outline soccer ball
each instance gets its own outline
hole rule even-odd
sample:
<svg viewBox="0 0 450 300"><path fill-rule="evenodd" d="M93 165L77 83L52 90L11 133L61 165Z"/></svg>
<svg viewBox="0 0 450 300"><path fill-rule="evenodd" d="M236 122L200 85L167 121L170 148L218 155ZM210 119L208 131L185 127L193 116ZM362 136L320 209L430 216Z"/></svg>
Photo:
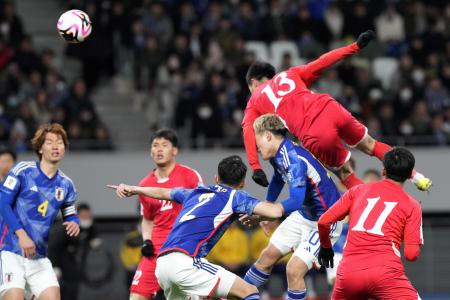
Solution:
<svg viewBox="0 0 450 300"><path fill-rule="evenodd" d="M80 10L73 9L66 12L61 15L58 21L57 25L57 29L61 37L70 43L78 43L82 42L90 35L92 28L90 19L88 15L84 12Z"/></svg>

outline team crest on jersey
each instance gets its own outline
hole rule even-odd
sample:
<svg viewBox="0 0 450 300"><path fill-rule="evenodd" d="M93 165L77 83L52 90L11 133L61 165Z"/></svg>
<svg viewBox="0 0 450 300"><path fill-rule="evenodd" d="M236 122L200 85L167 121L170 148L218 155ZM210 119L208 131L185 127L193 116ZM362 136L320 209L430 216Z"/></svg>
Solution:
<svg viewBox="0 0 450 300"><path fill-rule="evenodd" d="M58 201L62 201L64 198L64 189L62 188L56 188L55 191L55 197Z"/></svg>
<svg viewBox="0 0 450 300"><path fill-rule="evenodd" d="M5 282L8 283L12 281L13 279L13 273L5 273L4 279L5 277Z"/></svg>

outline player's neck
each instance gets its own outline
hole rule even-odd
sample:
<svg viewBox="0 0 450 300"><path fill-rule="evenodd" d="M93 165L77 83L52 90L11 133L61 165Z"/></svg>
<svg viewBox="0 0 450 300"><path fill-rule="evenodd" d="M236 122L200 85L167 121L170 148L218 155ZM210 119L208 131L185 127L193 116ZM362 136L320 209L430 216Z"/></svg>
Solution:
<svg viewBox="0 0 450 300"><path fill-rule="evenodd" d="M404 186L404 182L400 182L393 180L389 178L385 178L386 180L399 186L402 187Z"/></svg>
<svg viewBox="0 0 450 300"><path fill-rule="evenodd" d="M51 163L44 160L41 160L40 163L40 168L45 175L49 178L51 178L55 175L58 170L59 163Z"/></svg>
<svg viewBox="0 0 450 300"><path fill-rule="evenodd" d="M273 156L271 157L275 157L275 156L277 153L280 147L284 140L285 139L280 139L276 138L275 140L274 138Z"/></svg>
<svg viewBox="0 0 450 300"><path fill-rule="evenodd" d="M157 167L155 171L155 176L159 179L164 179L168 178L170 174L173 170L175 166L176 162L172 162L165 166L157 166Z"/></svg>

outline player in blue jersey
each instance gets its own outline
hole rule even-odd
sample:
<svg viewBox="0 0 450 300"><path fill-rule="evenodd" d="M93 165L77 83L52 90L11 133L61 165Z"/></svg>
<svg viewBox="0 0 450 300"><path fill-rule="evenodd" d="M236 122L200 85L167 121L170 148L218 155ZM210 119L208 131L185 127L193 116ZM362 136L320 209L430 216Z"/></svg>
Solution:
<svg viewBox="0 0 450 300"><path fill-rule="evenodd" d="M58 169L59 164L63 158L68 144L67 134L61 125L55 123L41 125L32 139L33 149L39 157L38 161L21 162L11 169L7 176L0 186L0 212L2 219L0 226L0 258L1 262L0 287L0 298L4 300L23 300L25 287L27 285L33 294L41 300L56 300L60 299L59 285L51 263L47 256L47 245L49 230L57 213L61 210L64 218L64 225L69 236L77 236L79 232L78 220L74 204L77 194L72 180Z"/></svg>
<svg viewBox="0 0 450 300"><path fill-rule="evenodd" d="M196 189L140 187L124 185L111 186L121 198L139 194L163 200L172 200L182 204L182 208L168 237L160 250L157 261L156 274L159 283L164 290L166 298L172 300L185 299L189 296L207 298L211 297L249 299L259 299L257 287L248 283L220 266L210 263L204 258L210 251L230 225L242 214L250 215L255 214L269 218L280 218L284 212L289 213L288 207L284 207L284 203L278 204L267 202L260 202L242 190L247 169L239 156L232 156L222 160L219 164L216 179L217 184L213 186L200 186Z"/></svg>
<svg viewBox="0 0 450 300"><path fill-rule="evenodd" d="M293 254L288 263L286 269L288 285L288 299L306 299L306 289L304 276L317 260L317 254L320 247L317 221L322 214L339 199L340 194L326 170L316 158L304 148L293 144L286 136L287 130L281 119L276 114L265 114L254 121L254 128L257 145L263 160L269 160L275 170L267 192L267 199L270 203L276 201L286 182L289 186L289 198L283 201L287 211L293 211L280 225L273 234L268 245L262 252L259 258L246 274L245 280L259 287L267 281L272 268L280 258L293 251ZM341 233L342 223L335 223L331 232L331 241L336 241Z"/></svg>

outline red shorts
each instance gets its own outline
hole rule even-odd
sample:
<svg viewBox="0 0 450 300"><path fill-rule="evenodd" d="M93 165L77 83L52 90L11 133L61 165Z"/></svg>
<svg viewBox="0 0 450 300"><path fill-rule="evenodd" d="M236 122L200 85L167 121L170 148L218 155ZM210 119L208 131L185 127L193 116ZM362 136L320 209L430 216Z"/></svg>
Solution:
<svg viewBox="0 0 450 300"><path fill-rule="evenodd" d="M350 151L344 147L342 140L350 147L356 146L365 136L367 132L367 128L354 117L340 104L334 100L328 103L320 114L303 133L302 143L304 147L308 149L313 154L323 163L327 166L334 168L342 166L350 157Z"/></svg>
<svg viewBox="0 0 450 300"><path fill-rule="evenodd" d="M156 256L150 258L142 257L134 276L130 289L130 293L138 294L150 299L155 296L157 292L161 290L156 278L155 274L156 262Z"/></svg>
<svg viewBox="0 0 450 300"><path fill-rule="evenodd" d="M388 266L380 266L362 270L347 272L343 270L338 270L338 272L332 298L333 300L348 299L358 300L361 299L376 299L385 300L390 299L415 300L420 299L418 293L406 276L403 270L399 270Z"/></svg>

